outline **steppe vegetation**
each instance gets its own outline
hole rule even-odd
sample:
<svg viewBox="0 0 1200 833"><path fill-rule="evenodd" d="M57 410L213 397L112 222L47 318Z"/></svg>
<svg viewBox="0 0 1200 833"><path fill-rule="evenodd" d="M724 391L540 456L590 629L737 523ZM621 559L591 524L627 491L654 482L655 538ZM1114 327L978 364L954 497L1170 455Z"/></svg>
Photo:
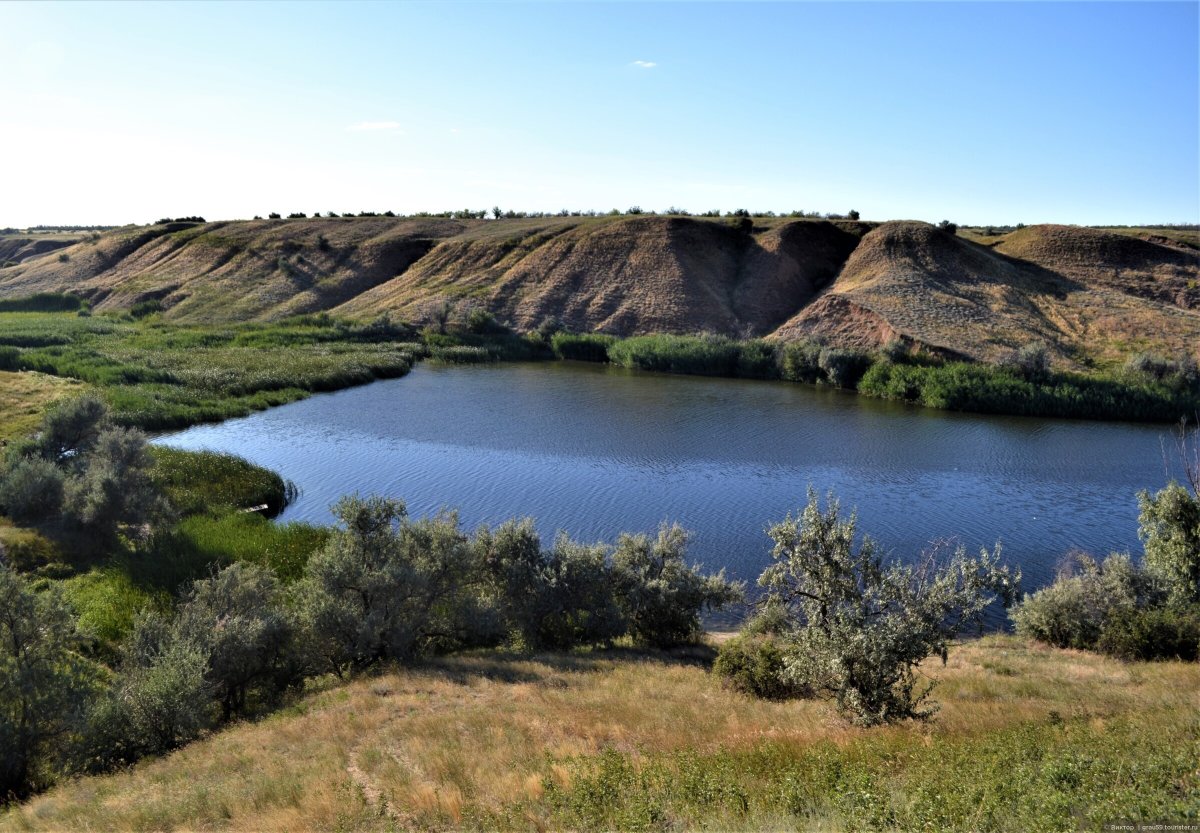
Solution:
<svg viewBox="0 0 1200 833"><path fill-rule="evenodd" d="M1138 496L1144 556L1074 557L1055 584L1024 597L997 553L951 552L910 565L886 562L835 504L816 498L770 530L776 546L754 614L738 635L704 635L701 614L740 600L743 588L687 565L685 531L672 527L603 544L540 540L528 520L468 532L452 513L412 519L401 501L352 496L339 503L335 529L271 521L293 494L286 480L232 456L150 448L140 432L232 417L310 394L406 373L419 358L455 362L565 358L643 370L825 384L941 408L1173 421L1200 405L1200 376L1191 357L1139 342L1121 359L1066 363L1059 343L1005 337L987 361L968 361L925 340L895 336L865 347L799 321L787 339L716 335L572 333L553 316L517 332L473 296L428 298L411 325L382 314L366 322L314 314L251 322L175 322L166 295L95 313L80 296L47 292L5 299L0 323L0 433L0 760L0 793L14 803L0 818L3 829L634 829L723 828L1064 830L1127 819L1200 819L1196 750L1200 747L1200 459L1182 438L1189 483ZM957 641L988 604L1011 603L1016 635ZM750 212L719 220L721 239L738 251L757 226ZM863 271L839 291L866 303L876 274L865 250ZM1043 258L1047 239L1013 233L993 243ZM506 252L514 256L547 243L532 225ZM190 234L207 233L199 217L163 221ZM498 226L461 243L457 256L501 233ZM939 231L899 228L896 235L963 235L948 223ZM404 242L402 260L429 249Z"/></svg>

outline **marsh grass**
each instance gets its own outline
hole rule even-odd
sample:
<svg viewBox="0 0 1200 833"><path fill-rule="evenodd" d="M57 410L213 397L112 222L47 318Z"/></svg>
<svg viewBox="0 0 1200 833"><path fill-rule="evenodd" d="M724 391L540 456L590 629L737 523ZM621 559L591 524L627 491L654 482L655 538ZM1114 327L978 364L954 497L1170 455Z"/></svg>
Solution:
<svg viewBox="0 0 1200 833"><path fill-rule="evenodd" d="M278 514L294 496L295 487L275 472L253 464L235 455L210 451L194 451L177 449L166 446L154 446L153 451L155 463L153 476L157 485L176 510L184 514L213 513L267 505L266 514L272 516Z"/></svg>
<svg viewBox="0 0 1200 833"><path fill-rule="evenodd" d="M946 666L932 659L925 671L940 678L941 715L933 722L867 729L848 726L825 702L753 700L726 689L706 668L711 651L660 653L625 649L530 656L487 654L452 657L334 687L315 682L319 690L261 722L234 726L169 756L120 773L68 782L0 817L0 830L110 829L581 829L1071 830L1121 818L1188 818L1200 797L1194 754L1200 738L1200 665L1179 663L1125 664L1089 654L1033 646L1014 638L997 636L954 646Z"/></svg>
<svg viewBox="0 0 1200 833"><path fill-rule="evenodd" d="M424 349L409 329L383 322L358 326L315 315L272 324L241 324L226 326L184 326L106 316L82 317L60 313L16 312L0 314L0 342L11 349L2 357L9 370L31 370L84 382L99 388L122 423L156 431L237 416L299 399L311 394L404 375Z"/></svg>

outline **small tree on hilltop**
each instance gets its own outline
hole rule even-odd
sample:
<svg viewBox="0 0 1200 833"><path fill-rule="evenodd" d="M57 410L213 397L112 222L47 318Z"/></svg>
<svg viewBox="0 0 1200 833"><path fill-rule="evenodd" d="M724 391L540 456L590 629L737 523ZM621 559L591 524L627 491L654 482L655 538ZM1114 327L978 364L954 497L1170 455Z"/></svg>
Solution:
<svg viewBox="0 0 1200 833"><path fill-rule="evenodd" d="M847 218L852 221L858 221L860 218L860 213L856 210L851 209L847 214Z"/></svg>
<svg viewBox="0 0 1200 833"><path fill-rule="evenodd" d="M841 520L838 502L831 495L822 511L815 490L809 489L807 505L798 518L790 517L768 530L774 542L773 561L759 579L774 603L785 606L791 625L783 654L786 676L795 685L834 697L839 707L863 725L931 716L937 708L925 704L933 684L918 688L917 667L925 658L938 653L945 659L949 641L968 623L979 622L984 608L997 597L1007 605L1015 599L1020 576L998 565L998 554L983 552L971 559L960 546L947 562L939 564L931 554L921 566L885 565L874 541L864 536L855 549L856 517Z"/></svg>

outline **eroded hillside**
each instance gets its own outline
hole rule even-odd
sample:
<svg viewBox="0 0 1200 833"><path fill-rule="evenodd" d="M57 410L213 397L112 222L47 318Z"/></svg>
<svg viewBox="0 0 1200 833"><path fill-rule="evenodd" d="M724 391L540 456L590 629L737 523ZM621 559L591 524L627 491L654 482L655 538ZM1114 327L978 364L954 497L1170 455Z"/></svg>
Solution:
<svg viewBox="0 0 1200 833"><path fill-rule="evenodd" d="M976 243L917 222L868 223L770 218L749 222L669 216L500 220L350 218L164 224L121 229L0 269L0 298L64 290L86 296L99 310L124 309L149 298L161 302L164 317L182 322L269 319L324 310L360 319L386 313L417 322L445 304L482 306L518 329L527 330L552 317L573 330L619 334L711 332L781 338L818 335L835 343L873 347L897 337L953 354L993 361L1032 339L1046 342L1063 365L1110 364L1137 350L1200 357L1200 252L1168 241L1079 227L1034 226Z"/></svg>

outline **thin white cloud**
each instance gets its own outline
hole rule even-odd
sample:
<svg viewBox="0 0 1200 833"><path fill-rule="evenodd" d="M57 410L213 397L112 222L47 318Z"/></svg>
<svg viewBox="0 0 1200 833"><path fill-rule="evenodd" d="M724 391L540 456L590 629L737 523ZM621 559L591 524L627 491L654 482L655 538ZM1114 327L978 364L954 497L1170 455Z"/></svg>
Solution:
<svg viewBox="0 0 1200 833"><path fill-rule="evenodd" d="M364 121L349 126L345 129L352 132L379 131L398 131L401 127L400 123L393 121Z"/></svg>
<svg viewBox="0 0 1200 833"><path fill-rule="evenodd" d="M651 61L635 60L629 65L642 69L651 69L656 67L658 63Z"/></svg>

